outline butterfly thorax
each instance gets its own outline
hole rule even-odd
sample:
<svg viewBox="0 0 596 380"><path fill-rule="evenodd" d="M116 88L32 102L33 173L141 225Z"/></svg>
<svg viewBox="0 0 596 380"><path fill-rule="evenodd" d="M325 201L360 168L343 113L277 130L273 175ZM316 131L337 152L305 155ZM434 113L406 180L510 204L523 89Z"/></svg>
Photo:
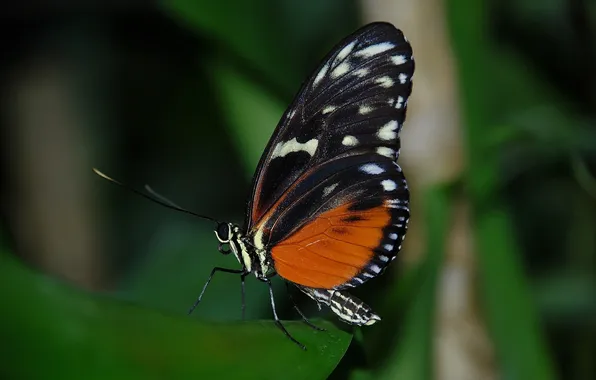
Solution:
<svg viewBox="0 0 596 380"><path fill-rule="evenodd" d="M272 268L270 256L266 250L256 248L238 225L231 223L220 223L215 232L216 236L220 243L220 252L225 253L232 252L235 256L246 272L253 272L258 279L263 279L272 272ZM230 249L228 252L222 248L223 244L228 244Z"/></svg>

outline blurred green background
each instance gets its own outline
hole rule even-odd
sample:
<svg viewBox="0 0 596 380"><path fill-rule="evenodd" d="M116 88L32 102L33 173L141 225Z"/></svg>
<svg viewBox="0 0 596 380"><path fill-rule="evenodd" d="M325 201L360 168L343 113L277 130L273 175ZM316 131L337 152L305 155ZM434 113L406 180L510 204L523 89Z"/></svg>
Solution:
<svg viewBox="0 0 596 380"><path fill-rule="evenodd" d="M34 6L10 2L0 6L1 155L0 330L0 379L122 379L220 378L299 379L596 379L596 128L596 2L583 0L411 0L383 1L251 0L241 1L176 0L160 2L93 2L69 6L54 1ZM280 116L310 72L333 45L362 24L379 20L394 22L412 42L417 69L402 142L402 161L412 189L412 223L401 258L384 276L353 292L384 318L373 327L351 329L297 294L300 306L329 332L315 332L298 321L287 323L288 329L310 349L303 353L273 326L266 286L247 278L247 322L240 322L240 280L233 275L217 274L193 317L185 316L213 266L237 268L234 258L219 255L210 223L156 206L93 175L92 166L138 188L146 183L184 208L241 224L255 165ZM298 319L281 280L275 282L278 311L284 320Z"/></svg>

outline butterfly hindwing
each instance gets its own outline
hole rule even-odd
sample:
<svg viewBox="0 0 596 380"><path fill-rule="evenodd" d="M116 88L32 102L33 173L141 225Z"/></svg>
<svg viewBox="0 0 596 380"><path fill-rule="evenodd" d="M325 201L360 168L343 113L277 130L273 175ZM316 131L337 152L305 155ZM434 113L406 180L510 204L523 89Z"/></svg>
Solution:
<svg viewBox="0 0 596 380"><path fill-rule="evenodd" d="M360 29L337 45L304 85L278 125L262 157L256 172L246 225L249 231L257 224L298 178L304 178L304 174L314 167L339 157L372 153L395 160L399 153L399 141L398 134L404 121L407 99L411 91L411 79L414 69L411 47L399 30L387 23L374 23Z"/></svg>
<svg viewBox="0 0 596 380"><path fill-rule="evenodd" d="M399 250L406 231L409 214L409 195L407 186L400 167L389 158L378 158L373 164L374 154L364 154L339 159L314 168L305 175L306 179L301 180L289 189L258 226L259 238L268 243L276 272L282 277L294 283L311 288L334 289L357 286L380 274L393 259Z"/></svg>

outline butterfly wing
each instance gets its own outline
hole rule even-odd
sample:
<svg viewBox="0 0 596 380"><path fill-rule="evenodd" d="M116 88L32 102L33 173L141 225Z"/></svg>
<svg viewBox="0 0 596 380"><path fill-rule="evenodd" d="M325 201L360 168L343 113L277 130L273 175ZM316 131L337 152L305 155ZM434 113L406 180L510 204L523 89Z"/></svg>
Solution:
<svg viewBox="0 0 596 380"><path fill-rule="evenodd" d="M399 30L387 23L375 23L362 28L338 44L304 85L291 106L283 116L258 166L247 218L247 230L256 248L270 251L277 273L296 284L327 289L358 285L381 272L398 251L407 226L409 194L403 174L396 162L399 152L399 132L405 119L407 100L411 92L411 80L414 70L411 47Z"/></svg>
<svg viewBox="0 0 596 380"><path fill-rule="evenodd" d="M399 250L406 231L409 214L409 196L406 182L400 167L389 159L366 154L340 159L316 168L300 184L289 190L287 201L293 202L287 207L275 208L276 212L262 225L267 234L267 238L275 268L279 275L297 284L313 288L334 289L357 286L382 273L383 269L392 261ZM296 197L303 186L305 191L303 195ZM296 221L305 221L296 227ZM305 182L311 182L311 187Z"/></svg>

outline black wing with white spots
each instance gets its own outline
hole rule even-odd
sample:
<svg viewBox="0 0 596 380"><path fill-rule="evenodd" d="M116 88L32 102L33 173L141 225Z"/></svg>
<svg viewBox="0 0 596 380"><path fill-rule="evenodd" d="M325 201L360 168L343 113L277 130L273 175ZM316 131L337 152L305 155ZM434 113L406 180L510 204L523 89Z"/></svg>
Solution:
<svg viewBox="0 0 596 380"><path fill-rule="evenodd" d="M338 44L328 55L305 83L293 103L284 114L273 135L260 161L253 183L253 190L248 209L246 225L249 233L262 221L286 193L316 167L330 167L326 163L346 157L373 153L380 159L397 160L400 146L399 133L404 122L408 98L411 92L414 67L411 47L400 30L387 23L372 23L357 31Z"/></svg>

